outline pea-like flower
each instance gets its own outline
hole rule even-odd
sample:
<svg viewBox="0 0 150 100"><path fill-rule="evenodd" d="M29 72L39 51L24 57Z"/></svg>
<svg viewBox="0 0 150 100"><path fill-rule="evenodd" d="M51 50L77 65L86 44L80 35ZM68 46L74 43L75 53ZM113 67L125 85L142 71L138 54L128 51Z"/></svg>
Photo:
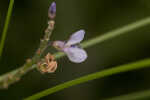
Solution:
<svg viewBox="0 0 150 100"><path fill-rule="evenodd" d="M80 48L78 44L84 39L85 32L84 30L80 30L71 35L68 41L67 42L65 41L55 41L53 42L53 46L60 51L64 52L68 57L70 61L74 62L75 63L80 63L86 60L87 56L87 54L85 50L81 48Z"/></svg>

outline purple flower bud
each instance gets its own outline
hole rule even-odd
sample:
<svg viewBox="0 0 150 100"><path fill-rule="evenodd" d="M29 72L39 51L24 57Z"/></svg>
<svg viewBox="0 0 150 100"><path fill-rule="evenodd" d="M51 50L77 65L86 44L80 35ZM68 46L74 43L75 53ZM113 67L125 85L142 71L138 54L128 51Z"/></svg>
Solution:
<svg viewBox="0 0 150 100"><path fill-rule="evenodd" d="M49 8L48 13L48 15L50 19L54 19L56 15L56 3L54 2L53 1Z"/></svg>

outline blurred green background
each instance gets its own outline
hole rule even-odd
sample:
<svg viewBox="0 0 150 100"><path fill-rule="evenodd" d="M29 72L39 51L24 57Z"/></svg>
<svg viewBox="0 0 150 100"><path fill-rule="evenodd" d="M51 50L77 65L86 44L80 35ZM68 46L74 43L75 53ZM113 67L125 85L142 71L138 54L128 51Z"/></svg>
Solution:
<svg viewBox="0 0 150 100"><path fill-rule="evenodd" d="M149 26L143 27L136 30L104 42L87 49L86 50L88 54L88 59L84 63L80 64L75 64L69 61L67 57L64 57L58 60L58 68L54 74L47 74L43 75L36 70L32 71L27 74L18 82L12 85L6 90L0 90L0 100L21 100L21 99L46 89L65 82L79 77L85 75L105 69L115 66L150 57L150 24ZM55 0L57 4L57 13L55 29L52 35L51 40L64 40L68 38L72 33L80 29L85 29L86 33L85 40L87 40L98 35L101 35L112 30L141 19L150 16L150 0ZM6 41L4 50L2 58L0 62L0 74L10 71L20 66L25 63L26 59L32 57L37 48L46 28L48 19L47 16L48 8L52 0L15 0L13 12L10 23ZM150 73L150 68L129 72L119 74L78 85L53 94L43 98L40 100L103 100L103 99L143 90L150 89L150 81L149 77ZM1 35L5 19L9 3L9 0L0 0L0 38ZM51 52L57 52L52 49L50 47Z"/></svg>

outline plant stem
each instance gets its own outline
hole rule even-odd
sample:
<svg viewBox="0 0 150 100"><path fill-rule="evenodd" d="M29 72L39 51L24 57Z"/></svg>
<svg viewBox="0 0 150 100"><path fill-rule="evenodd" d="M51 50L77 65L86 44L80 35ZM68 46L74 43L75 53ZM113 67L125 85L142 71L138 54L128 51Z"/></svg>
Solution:
<svg viewBox="0 0 150 100"><path fill-rule="evenodd" d="M86 41L81 44L82 47L85 48L95 45L98 43L101 43L105 41L113 38L126 33L134 30L139 28L150 24L150 17L146 18L145 18L139 21L132 23L121 28L119 28L104 34L105 35L101 35L94 38ZM41 43L43 45L39 47L43 49L38 50L40 51L40 55L38 55L34 56L32 60L31 58L31 61L29 61L19 68L14 70L14 71L9 72L1 76L0 77L0 86L2 87L6 87L15 82L16 82L16 78L18 81L18 77L19 78L29 71L37 67L36 66L36 65L41 58L40 57L40 56L44 51L44 48L47 47L47 42L49 41ZM60 58L64 56L64 53L57 52L59 53L54 54L56 59ZM45 37L44 41L46 39Z"/></svg>
<svg viewBox="0 0 150 100"><path fill-rule="evenodd" d="M7 33L8 29L9 21L10 23L10 18L12 13L14 2L14 0L10 0L9 6L6 18L5 23L3 30L1 39L0 44L0 58L2 55L4 46Z"/></svg>
<svg viewBox="0 0 150 100"><path fill-rule="evenodd" d="M43 53L48 44L49 38L50 40L50 35L51 35L54 28L54 20L50 20L48 24L49 24L47 30L49 31L45 31L44 39L42 39L38 49L37 50L35 54L31 59L27 59L26 63L24 65L17 69L7 73L1 76L0 77L0 88L6 88L10 85L20 80L21 77L29 71L36 67L36 64L40 61L41 57L41 56Z"/></svg>
<svg viewBox="0 0 150 100"><path fill-rule="evenodd" d="M150 24L150 17L146 18L145 18L141 20L130 24L119 28L109 32L105 33L103 34L105 35L98 36L93 39L87 41L83 43L82 42L82 47L90 47L98 43L101 43L105 41L106 40L111 39L120 35L125 34L128 32L130 32L141 27L145 26Z"/></svg>
<svg viewBox="0 0 150 100"><path fill-rule="evenodd" d="M70 81L64 83L51 88L45 90L29 97L28 97L25 99L23 100L35 100L40 99L40 98L51 94L69 87L77 85L83 83L96 79L101 78L112 75L117 74L123 72L125 72L135 70L144 68L149 67L150 67L150 58L148 59L147 59L131 63L119 66L118 66L108 69L102 71L96 72L95 73L84 76Z"/></svg>

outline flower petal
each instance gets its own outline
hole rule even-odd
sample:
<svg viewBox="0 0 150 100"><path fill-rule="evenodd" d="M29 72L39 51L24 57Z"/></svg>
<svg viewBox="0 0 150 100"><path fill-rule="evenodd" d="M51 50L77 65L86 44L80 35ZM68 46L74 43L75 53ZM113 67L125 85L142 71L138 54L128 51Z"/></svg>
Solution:
<svg viewBox="0 0 150 100"><path fill-rule="evenodd" d="M57 49L62 51L65 45L65 42L63 41L54 41L52 45Z"/></svg>
<svg viewBox="0 0 150 100"><path fill-rule="evenodd" d="M64 51L67 55L70 61L74 62L75 63L80 63L86 60L87 56L87 54L85 50L77 47L67 47L69 48L65 48Z"/></svg>
<svg viewBox="0 0 150 100"><path fill-rule="evenodd" d="M72 35L71 36L66 44L67 45L71 45L79 43L83 40L85 32L84 30L80 30L76 32Z"/></svg>

